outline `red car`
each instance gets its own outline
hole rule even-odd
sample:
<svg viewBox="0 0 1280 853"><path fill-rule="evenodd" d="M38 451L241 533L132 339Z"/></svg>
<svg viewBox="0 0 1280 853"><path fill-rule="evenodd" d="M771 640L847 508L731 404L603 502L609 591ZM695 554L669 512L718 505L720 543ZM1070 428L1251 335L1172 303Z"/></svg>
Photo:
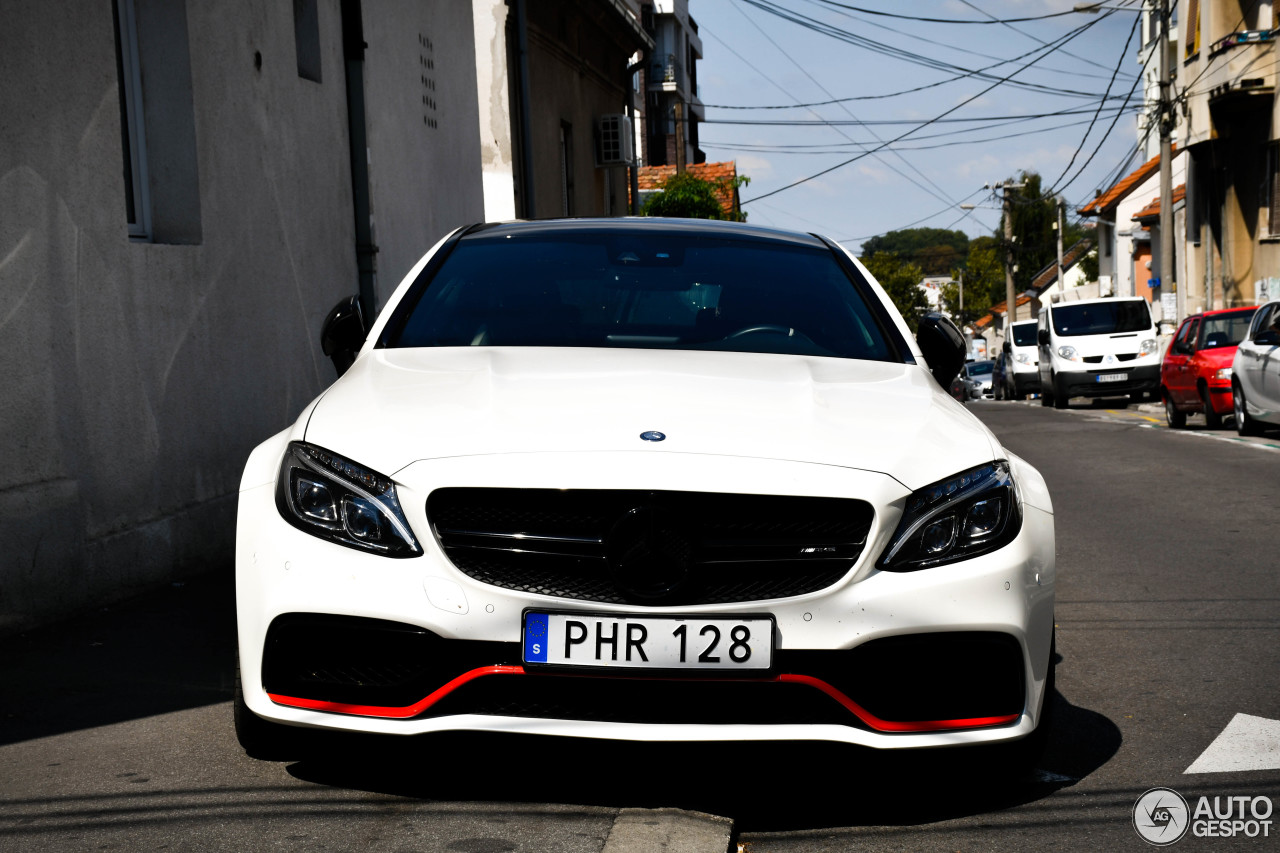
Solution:
<svg viewBox="0 0 1280 853"><path fill-rule="evenodd" d="M1167 424L1172 428L1184 428L1188 413L1204 413L1209 428L1221 428L1223 415L1232 414L1231 366L1238 344L1245 337L1257 306L1211 311L1191 316L1184 320L1164 356L1161 371L1161 395L1164 400Z"/></svg>

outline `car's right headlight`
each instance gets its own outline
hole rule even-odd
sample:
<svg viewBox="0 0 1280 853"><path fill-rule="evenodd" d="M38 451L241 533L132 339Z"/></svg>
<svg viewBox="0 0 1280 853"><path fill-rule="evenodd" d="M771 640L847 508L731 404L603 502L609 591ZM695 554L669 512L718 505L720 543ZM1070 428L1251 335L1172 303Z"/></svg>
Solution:
<svg viewBox="0 0 1280 853"><path fill-rule="evenodd" d="M1032 360L1031 355L1027 353L1018 353L1015 355L1015 359L1018 363L1025 364L1031 364Z"/></svg>
<svg viewBox="0 0 1280 853"><path fill-rule="evenodd" d="M1021 521L1017 490L1007 461L995 461L917 490L909 498L897 529L879 564L881 570L903 572L929 568L970 558L998 549L1014 539L1020 529Z"/></svg>
<svg viewBox="0 0 1280 853"><path fill-rule="evenodd" d="M322 448L303 442L291 442L284 456L277 483L277 505L284 519L307 533L349 547L391 557L412 557L422 553L399 504L394 483L387 477Z"/></svg>

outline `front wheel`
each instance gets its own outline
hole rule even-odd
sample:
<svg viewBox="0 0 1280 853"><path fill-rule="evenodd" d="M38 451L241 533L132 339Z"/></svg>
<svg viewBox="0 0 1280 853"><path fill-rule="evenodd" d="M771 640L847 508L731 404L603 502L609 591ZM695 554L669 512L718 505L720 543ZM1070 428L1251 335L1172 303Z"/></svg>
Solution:
<svg viewBox="0 0 1280 853"><path fill-rule="evenodd" d="M1166 393L1164 400L1164 404L1166 420L1168 427L1172 429L1181 429L1185 427L1187 415L1177 409L1171 397Z"/></svg>
<svg viewBox="0 0 1280 853"><path fill-rule="evenodd" d="M232 707L235 733L239 743L249 757L261 760L274 761L296 760L306 754L308 730L267 721L248 708L243 695L240 668L237 660L234 694Z"/></svg>
<svg viewBox="0 0 1280 853"><path fill-rule="evenodd" d="M1222 428L1222 415L1216 412L1213 406L1211 393L1207 387L1201 390L1201 395L1203 406L1203 410L1206 421L1207 427L1211 429L1218 429Z"/></svg>
<svg viewBox="0 0 1280 853"><path fill-rule="evenodd" d="M1261 431L1257 422L1248 415L1246 399L1243 389L1239 384L1233 382L1233 412L1237 433L1241 436L1257 436Z"/></svg>

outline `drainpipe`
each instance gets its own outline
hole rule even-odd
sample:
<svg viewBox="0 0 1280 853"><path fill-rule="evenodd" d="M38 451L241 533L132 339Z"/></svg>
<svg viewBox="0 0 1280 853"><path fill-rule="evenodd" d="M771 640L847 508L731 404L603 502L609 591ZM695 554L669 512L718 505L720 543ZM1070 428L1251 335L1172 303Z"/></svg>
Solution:
<svg viewBox="0 0 1280 853"><path fill-rule="evenodd" d="M630 209L631 215L638 216L640 211L638 191L638 159L636 153L636 138L637 132L635 118L635 102L636 92L634 84L634 79L636 72L645 65L647 54L641 51L639 60L626 68L626 74L628 90L626 109L629 123L631 127L631 163L629 167L630 195L631 204Z"/></svg>
<svg viewBox="0 0 1280 853"><path fill-rule="evenodd" d="M357 263L359 279L359 297L364 316L370 324L377 312L376 283L376 255L379 249L373 242L368 164L368 150L363 79L364 43L360 1L356 0L342 0L341 11L348 116L349 150L353 197Z"/></svg>
<svg viewBox="0 0 1280 853"><path fill-rule="evenodd" d="M534 194L533 159L531 132L531 106L529 76L526 0L513 0L516 22L518 62L518 71L520 78L520 97L519 120L521 140L521 190L523 197L523 219L536 219Z"/></svg>

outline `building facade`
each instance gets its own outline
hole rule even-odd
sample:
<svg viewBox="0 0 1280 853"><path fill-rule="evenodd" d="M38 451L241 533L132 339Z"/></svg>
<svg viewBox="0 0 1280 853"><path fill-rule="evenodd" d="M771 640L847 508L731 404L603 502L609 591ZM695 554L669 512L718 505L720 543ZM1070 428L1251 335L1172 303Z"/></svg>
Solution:
<svg viewBox="0 0 1280 853"><path fill-rule="evenodd" d="M483 215L473 25L470 6L442 0L229 0L216 6L179 0L116 0L112 4L45 0L7 4L0 43L0 323L6 340L0 367L0 427L7 439L0 479L0 633L200 571L231 569L237 488L244 461L253 445L290 424L335 374L318 347L321 322L337 300L358 290L373 311L424 250L450 229Z"/></svg>

